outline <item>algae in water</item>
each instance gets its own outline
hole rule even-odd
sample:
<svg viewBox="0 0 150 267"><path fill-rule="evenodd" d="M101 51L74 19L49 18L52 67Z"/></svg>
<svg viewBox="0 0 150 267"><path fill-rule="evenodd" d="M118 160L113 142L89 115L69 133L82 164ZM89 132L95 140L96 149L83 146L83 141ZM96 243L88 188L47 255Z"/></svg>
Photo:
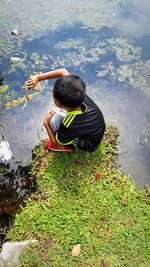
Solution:
<svg viewBox="0 0 150 267"><path fill-rule="evenodd" d="M14 4L14 1L1 0L1 6L0 10L1 24L0 55L3 55L3 53L10 53L14 47L18 46L19 47L22 40L32 40L38 37L43 36L49 31L54 32L64 25L73 26L75 22L80 22L83 26L97 30L102 29L104 26L109 27L113 27L112 21L111 17L117 8L121 0L111 0L113 1L105 0L101 0L89 1L82 0L78 1L74 0L46 0L42 2L38 0L27 1L29 0L22 1L16 0ZM18 36L12 35L11 38L11 33L16 27L21 35Z"/></svg>
<svg viewBox="0 0 150 267"><path fill-rule="evenodd" d="M149 60L145 61L141 59L141 53L142 51L140 47L136 47L125 39L120 37L116 38L106 39L106 47L108 47L107 51L105 52L112 51L116 56L118 63L116 68L115 64L116 63L111 61L106 64L102 66L101 65L102 70L98 71L97 76L104 77L108 75L115 77L118 81L122 82L126 82L132 86L139 89L144 91L148 96L150 93L150 89L149 82L143 74L149 70L150 68L150 62Z"/></svg>
<svg viewBox="0 0 150 267"><path fill-rule="evenodd" d="M0 94L5 92L9 89L9 85L1 85L0 88Z"/></svg>
<svg viewBox="0 0 150 267"><path fill-rule="evenodd" d="M27 96L27 95L24 96L16 99L10 100L4 103L3 106L4 109L7 109L13 106L16 106L21 104L25 104L26 103L34 97L34 94L30 94L30 95Z"/></svg>

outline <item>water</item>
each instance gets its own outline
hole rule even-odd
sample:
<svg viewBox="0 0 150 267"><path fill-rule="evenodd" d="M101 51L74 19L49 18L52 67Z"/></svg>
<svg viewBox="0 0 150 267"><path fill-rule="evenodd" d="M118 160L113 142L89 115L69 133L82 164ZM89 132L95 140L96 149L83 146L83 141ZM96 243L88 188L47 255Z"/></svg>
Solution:
<svg viewBox="0 0 150 267"><path fill-rule="evenodd" d="M22 98L25 94L23 86L29 75L40 71L44 72L52 69L64 67L72 73L80 75L87 85L87 93L97 102L104 114L106 122L118 127L120 132L118 148L119 152L118 163L126 174L131 174L131 178L135 180L140 187L149 184L150 172L150 166L149 162L150 152L150 77L145 75L150 74L150 62L149 53L150 35L149 30L150 18L149 14L150 6L149 1L142 2L138 0L90 1L81 0L77 2L73 1L42 1L38 0L26 1L22 3L18 0L6 1L2 0L0 4L1 29L0 50L0 78L1 83L9 85L8 91L1 93L1 111L0 132L9 144L13 155L12 159L4 163L0 178L1 191L1 214L6 216L2 224L9 224L5 207L11 207L14 201L19 204L29 192L30 186L26 188L26 176L21 168L29 165L32 157L32 150L41 139L46 138L46 134L43 125L44 114L53 107L51 93L54 81L42 84L42 90L34 95L32 100L4 109L3 105L12 99ZM12 203L5 205L8 195L8 190L12 200ZM10 34L13 29L19 29L19 36ZM20 62L12 63L11 57L18 57ZM15 184L16 178L18 183L16 188ZM14 213L19 208L17 204ZM2 194L5 189L6 194Z"/></svg>

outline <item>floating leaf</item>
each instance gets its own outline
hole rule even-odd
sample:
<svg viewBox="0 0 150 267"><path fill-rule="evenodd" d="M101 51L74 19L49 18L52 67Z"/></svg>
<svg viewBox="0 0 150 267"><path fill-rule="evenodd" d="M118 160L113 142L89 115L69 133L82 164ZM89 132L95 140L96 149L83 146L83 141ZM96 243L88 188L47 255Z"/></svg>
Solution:
<svg viewBox="0 0 150 267"><path fill-rule="evenodd" d="M16 63L20 62L22 60L18 57L10 57L10 62L15 64Z"/></svg>
<svg viewBox="0 0 150 267"><path fill-rule="evenodd" d="M83 177L84 176L83 172L80 172L76 175L79 177Z"/></svg>
<svg viewBox="0 0 150 267"><path fill-rule="evenodd" d="M7 89L8 91L9 86L7 85L1 85L0 88L0 93L4 93Z"/></svg>
<svg viewBox="0 0 150 267"><path fill-rule="evenodd" d="M77 257L80 253L81 248L80 244L76 244L76 246L75 244L72 250L72 255L73 257Z"/></svg>
<svg viewBox="0 0 150 267"><path fill-rule="evenodd" d="M150 76L150 74L145 74L142 76L146 76L144 77Z"/></svg>

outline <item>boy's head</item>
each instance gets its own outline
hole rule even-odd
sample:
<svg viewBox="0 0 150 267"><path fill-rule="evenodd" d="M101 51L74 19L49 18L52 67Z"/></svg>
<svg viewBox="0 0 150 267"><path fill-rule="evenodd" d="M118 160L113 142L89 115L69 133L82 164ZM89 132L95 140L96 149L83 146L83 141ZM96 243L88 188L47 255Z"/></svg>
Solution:
<svg viewBox="0 0 150 267"><path fill-rule="evenodd" d="M54 99L56 99L60 104L61 105L68 108L76 108L80 106L84 100L86 87L84 82L78 76L74 75L66 75L68 76L63 76L57 79L54 85L53 93Z"/></svg>

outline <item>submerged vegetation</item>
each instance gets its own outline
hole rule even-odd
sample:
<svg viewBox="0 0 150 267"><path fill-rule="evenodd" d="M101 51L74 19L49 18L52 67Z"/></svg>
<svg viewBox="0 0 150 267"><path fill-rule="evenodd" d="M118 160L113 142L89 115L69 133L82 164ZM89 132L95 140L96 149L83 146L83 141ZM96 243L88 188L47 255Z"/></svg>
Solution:
<svg viewBox="0 0 150 267"><path fill-rule="evenodd" d="M6 109L10 108L12 106L16 106L21 104L25 104L29 101L34 97L34 94L30 94L32 95L26 95L20 98L14 99L8 101L3 104L3 108Z"/></svg>
<svg viewBox="0 0 150 267"><path fill-rule="evenodd" d="M150 217L149 200L149 191L139 190L134 182L130 181L130 177L124 176L120 170L115 166L117 132L115 128L109 127L106 132L105 137L101 145L97 151L91 154L78 151L71 153L54 153L45 150L42 142L33 152L34 158L32 164L32 177L37 180L38 186L38 191L31 196L26 202L26 206L22 209L21 213L16 215L13 227L6 236L13 241L21 241L24 239L37 239L37 243L24 251L20 259L20 266L33 266L40 267L44 266L67 267L83 267L87 266L94 267L115 267L119 266L146 267L150 265L150 260L148 250L149 221Z"/></svg>
<svg viewBox="0 0 150 267"><path fill-rule="evenodd" d="M2 99L6 100L8 100L3 103L3 108L6 109L11 108L9 107L20 105L24 105L26 104L36 97L46 85L47 83L47 81L42 81L42 82L37 84L32 91L34 92L29 91L26 87L26 83L23 87L23 89L24 95L22 97L18 97L16 96L16 92L13 90L8 91L8 93L5 92L9 89L9 86L7 85L1 85L0 88L0 93L2 97Z"/></svg>

